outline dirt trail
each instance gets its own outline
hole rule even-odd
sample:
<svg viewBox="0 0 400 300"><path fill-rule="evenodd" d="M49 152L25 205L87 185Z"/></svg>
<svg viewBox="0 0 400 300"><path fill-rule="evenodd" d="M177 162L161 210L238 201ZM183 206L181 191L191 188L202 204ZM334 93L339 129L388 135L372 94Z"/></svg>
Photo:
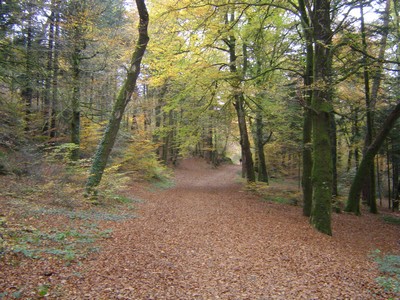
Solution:
<svg viewBox="0 0 400 300"><path fill-rule="evenodd" d="M138 192L145 201L139 208L139 218L119 224L114 230L113 237L98 256L83 265L80 278L70 278L67 283L68 298L109 299L387 299L387 295L379 294L374 278L378 276L368 256L372 249L395 249L398 235L394 227L386 228L384 237L379 233L385 225L377 218L369 216L359 218L346 215L335 215L335 237L324 236L311 229L306 219L302 217L300 208L262 202L253 196L241 190L241 185L236 182L239 166L225 166L215 170L196 160L187 160L181 164L176 173L176 188L149 193L144 191ZM363 218L368 218L368 222L361 222ZM369 226L366 232L364 226Z"/></svg>
<svg viewBox="0 0 400 300"><path fill-rule="evenodd" d="M7 280L4 284L9 290L25 281L25 285L37 286L41 283L50 285L54 291L45 298L52 299L259 299L389 299L390 295L382 293L382 288L376 285L374 279L379 276L375 265L368 256L375 249L392 252L397 251L399 238L398 227L383 223L380 217L367 214L360 217L343 214L333 214L334 236L329 237L317 232L310 227L306 218L302 217L300 207L265 202L245 191L238 181L239 166L229 165L214 169L202 161L191 159L182 162L176 171L176 187L164 190L150 190L140 186L132 187L131 196L145 200L138 207L137 213L140 217L120 222L105 222L100 226L114 230L111 238L101 242L101 251L83 260L82 264L74 263L70 267L56 260L46 261L31 261L32 267L16 268L9 266L2 278Z"/></svg>

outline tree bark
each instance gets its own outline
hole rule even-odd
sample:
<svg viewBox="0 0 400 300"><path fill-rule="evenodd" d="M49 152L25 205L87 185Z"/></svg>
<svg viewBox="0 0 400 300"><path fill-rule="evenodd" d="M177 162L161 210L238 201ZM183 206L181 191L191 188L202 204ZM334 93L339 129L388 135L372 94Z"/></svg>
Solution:
<svg viewBox="0 0 400 300"><path fill-rule="evenodd" d="M239 130L240 134L240 142L242 153L242 166L243 170L245 169L247 181L250 182L255 182L255 177L254 164L250 147L250 142L248 134L245 112L244 105L245 101L243 92L240 86L241 81L238 72L237 68L236 41L235 37L232 35L225 40L225 42L229 48L229 53L230 71L235 78L232 81L232 86L234 95L234 106L237 114ZM231 14L227 16L227 22L233 22L235 17Z"/></svg>
<svg viewBox="0 0 400 300"><path fill-rule="evenodd" d="M268 183L269 181L264 150L264 146L266 142L263 137L263 133L264 129L262 114L259 108L256 114L256 140L255 138L256 143L258 160L258 181Z"/></svg>
<svg viewBox="0 0 400 300"><path fill-rule="evenodd" d="M52 92L51 94L53 78L52 80L53 70L53 61L54 47L55 25L54 0L53 0L51 6L51 13L49 17L48 16L49 24L48 38L47 61L45 81L45 86L43 111L44 123L42 130L44 135L50 135L49 131L51 122L51 100Z"/></svg>
<svg viewBox="0 0 400 300"><path fill-rule="evenodd" d="M305 5L304 0L299 0L299 7L306 47L306 63L304 75L304 94L305 106L303 116L303 147L302 151L303 158L302 179L303 201L303 215L308 217L311 215L312 201L312 167L313 163L312 158L312 148L311 144L312 140L312 113L310 109L312 98L312 92L311 88L313 81L313 61L314 51L312 39L312 31L310 26L310 22Z"/></svg>
<svg viewBox="0 0 400 300"><path fill-rule="evenodd" d="M360 197L364 181L366 180L365 174L370 169L370 165L374 163L374 158L376 154L379 150L383 143L386 138L395 124L396 120L400 117L400 101L388 116L384 122L382 127L380 131L369 146L365 152L351 186L345 211L354 213L358 215L360 214Z"/></svg>
<svg viewBox="0 0 400 300"><path fill-rule="evenodd" d="M28 22L27 26L26 49L26 53L25 72L26 72L21 93L22 99L24 99L25 105L25 131L29 131L30 124L30 117L32 109L33 91L32 82L33 84L33 70L32 72L33 65L32 58L33 52L32 48L33 38L32 18L31 13L29 10Z"/></svg>
<svg viewBox="0 0 400 300"><path fill-rule="evenodd" d="M234 105L237 113L238 122L240 134L240 144L242 149L243 159L243 164L246 170L246 177L248 182L255 182L255 176L254 165L251 151L245 115L244 104L244 96L242 92L235 95L235 101Z"/></svg>
<svg viewBox="0 0 400 300"><path fill-rule="evenodd" d="M330 28L331 24L330 13L330 0L316 0L315 4L312 22L314 30L313 37L315 43L314 62L314 85L312 101L313 116L312 121L313 135L312 133L313 157L312 182L313 182L313 198L310 222L314 228L323 233L331 235L331 210L332 188L332 164L330 134L330 128L331 124L330 115L332 108L331 99L332 95L331 88L331 74L332 64L331 55L332 33Z"/></svg>
<svg viewBox="0 0 400 300"><path fill-rule="evenodd" d="M54 19L55 24L54 45L54 50L52 82L51 111L50 133L50 137L57 137L57 123L58 101L58 86L59 64L59 46L60 32L59 15L58 8L56 8L55 17L54 15L55 21Z"/></svg>
<svg viewBox="0 0 400 300"><path fill-rule="evenodd" d="M81 50L77 44L77 41L75 41L74 50L72 57L72 80L73 88L72 95L71 108L72 112L70 125L71 129L71 142L78 146L72 151L71 156L71 160L78 160L80 151L79 152L80 138L80 77L81 79L80 72L80 54ZM80 29L75 28L76 31Z"/></svg>
<svg viewBox="0 0 400 300"><path fill-rule="evenodd" d="M337 198L338 194L338 184L337 163L338 159L337 142L337 132L335 116L332 112L330 115L331 124L330 129L331 146L332 164L332 196Z"/></svg>
<svg viewBox="0 0 400 300"><path fill-rule="evenodd" d="M128 70L126 79L117 96L107 127L99 144L92 163L89 176L86 183L86 196L90 196L95 201L97 201L97 186L99 185L111 151L114 145L118 131L119 131L120 123L126 107L130 100L135 88L137 79L140 73L141 62L143 57L149 40L148 31L149 15L144 0L136 0L136 4L140 18L138 30L140 32L135 50L132 55L130 66Z"/></svg>
<svg viewBox="0 0 400 300"><path fill-rule="evenodd" d="M70 137L71 142L77 146L71 151L71 160L78 160L80 155L80 123L81 89L81 73L82 51L85 49L86 45L84 41L84 26L85 25L73 20L72 31L72 51L71 55L72 73L72 95L71 104ZM85 2L81 3L78 1L73 1L71 4L71 13L74 17L76 15L78 16L84 14L83 7Z"/></svg>

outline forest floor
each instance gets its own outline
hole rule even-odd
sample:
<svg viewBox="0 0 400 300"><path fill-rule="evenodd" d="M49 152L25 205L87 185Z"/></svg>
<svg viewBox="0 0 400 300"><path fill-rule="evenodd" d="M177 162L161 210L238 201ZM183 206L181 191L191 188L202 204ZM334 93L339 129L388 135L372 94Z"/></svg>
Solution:
<svg viewBox="0 0 400 300"><path fill-rule="evenodd" d="M396 299L399 295L388 293L375 281L381 274L371 256L377 248L383 253L399 253L400 226L384 222L381 215L364 214L360 217L347 214L333 214L333 237L317 233L302 215L301 207L263 200L253 191L248 191L238 177L240 166L226 165L215 169L198 159L183 160L175 172L175 185L168 188L157 188L139 183L132 184L125 194L139 200L126 205L123 211L115 209L98 217L100 209L95 213L88 207L58 210L45 207L27 208L26 202L16 200L12 192L0 196L0 215L7 216L7 223L2 226L9 230L8 235L20 243L9 246L14 250L0 258L0 299L257 299ZM47 251L39 250L39 245L47 247ZM2 237L7 240L5 232Z"/></svg>

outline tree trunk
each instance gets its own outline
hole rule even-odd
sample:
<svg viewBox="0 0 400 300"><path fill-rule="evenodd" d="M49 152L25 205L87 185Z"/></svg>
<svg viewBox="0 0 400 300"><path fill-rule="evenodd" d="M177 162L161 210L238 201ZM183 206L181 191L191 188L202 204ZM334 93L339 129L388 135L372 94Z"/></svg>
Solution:
<svg viewBox="0 0 400 300"><path fill-rule="evenodd" d="M330 127L331 125L330 114L332 110L331 101L332 94L331 87L331 74L332 64L331 55L332 33L330 28L331 24L330 13L330 0L316 0L314 9L313 20L315 48L314 59L314 86L312 102L313 116L312 120L313 136L313 167L312 171L313 191L313 198L310 222L319 231L326 234L331 235L331 210L332 188L332 164L330 134Z"/></svg>
<svg viewBox="0 0 400 300"><path fill-rule="evenodd" d="M254 165L251 151L245 115L244 104L244 98L243 93L239 92L241 93L235 95L235 103L234 105L237 113L239 129L240 133L240 144L242 149L243 159L243 163L245 167L246 171L246 177L248 182L255 182L255 176Z"/></svg>
<svg viewBox="0 0 400 300"><path fill-rule="evenodd" d="M51 6L51 13L49 17L48 16L49 24L48 38L47 61L45 81L44 101L43 112L44 124L42 129L43 135L50 135L49 128L50 130L51 116L51 106L52 86L53 78L52 80L53 70L53 61L54 47L55 25L54 0Z"/></svg>
<svg viewBox="0 0 400 300"><path fill-rule="evenodd" d="M393 162L393 181L396 179L397 185L393 184L393 189L394 199L392 207L393 211L395 211L395 209L399 210L400 196L400 182L399 178L400 174L400 159L398 155L397 155ZM396 34L398 38L400 35L400 15L399 17L400 9L400 5L399 1L393 1L394 7L394 17L396 29ZM396 82L395 86L397 87L396 92L399 100L400 94L400 64L397 64L397 69ZM392 140L392 149L396 142L397 152L398 154L400 142L399 139L399 135L396 135L396 140ZM400 63L400 48L398 45L396 53L396 61ZM390 191L390 186L389 189Z"/></svg>
<svg viewBox="0 0 400 300"><path fill-rule="evenodd" d="M376 173L377 185L377 189L379 200L379 204L381 208L382 206L382 187L381 176L381 172L379 156L377 156L376 159Z"/></svg>
<svg viewBox="0 0 400 300"><path fill-rule="evenodd" d="M149 16L147 10L144 0L136 0L136 4L140 18L138 30L139 31L139 35L135 50L132 55L130 66L128 70L126 79L117 96L107 127L99 144L90 170L90 174L86 183L86 195L92 197L93 201L97 201L97 191L96 189L100 182L110 154L115 142L117 134L119 129L120 123L126 107L135 89L137 79L140 73L141 62L149 40L148 31Z"/></svg>
<svg viewBox="0 0 400 300"><path fill-rule="evenodd" d="M312 149L311 145L312 139L312 113L310 108L312 100L312 92L311 88L313 80L313 61L314 51L312 39L312 33L310 23L305 5L304 0L299 0L299 6L303 30L306 44L306 63L304 77L304 94L305 106L303 116L303 158L302 179L303 201L303 215L308 217L311 215L312 201L312 167L313 163L312 158Z"/></svg>
<svg viewBox="0 0 400 300"><path fill-rule="evenodd" d="M338 194L338 184L337 163L338 159L337 142L337 132L335 116L332 112L330 115L330 120L331 124L330 129L331 151L332 159L332 196L337 198Z"/></svg>
<svg viewBox="0 0 400 300"><path fill-rule="evenodd" d="M256 140L255 138L256 143L258 160L258 181L268 183L269 181L264 150L264 146L267 141L264 141L263 135L264 131L264 128L262 114L260 110L258 110L256 116Z"/></svg>
<svg viewBox="0 0 400 300"><path fill-rule="evenodd" d="M230 71L235 78L232 82L232 86L234 95L234 106L237 114L239 130L240 134L240 142L242 153L242 158L243 168L245 169L247 181L250 182L255 182L255 176L254 165L251 151L250 144L247 127L246 120L244 105L245 101L243 92L240 86L241 82L240 77L237 70L236 41L235 37L232 34L225 42L229 48ZM227 22L234 23L234 14L230 14L229 17L227 14Z"/></svg>
<svg viewBox="0 0 400 300"><path fill-rule="evenodd" d="M21 91L21 96L25 103L25 131L29 131L30 115L32 110L33 90L32 84L33 82L33 70L32 72L33 64L32 60L33 50L32 52L33 33L31 15L29 12L28 26L27 30L26 51L26 59L25 72L26 72L23 84L23 87Z"/></svg>
<svg viewBox="0 0 400 300"><path fill-rule="evenodd" d="M55 24L54 47L53 69L52 82L51 112L50 137L57 137L57 125L58 99L58 86L59 64L59 43L60 35L59 14L57 10L54 17L56 19L54 20Z"/></svg>
<svg viewBox="0 0 400 300"><path fill-rule="evenodd" d="M370 168L370 165L374 163L374 158L384 141L395 124L396 120L400 117L400 101L393 110L387 117L383 124L382 128L370 145L367 149L364 156L361 161L361 162L351 186L345 211L354 213L358 215L360 214L360 197L362 189L363 184L366 178L365 174L367 173Z"/></svg>
<svg viewBox="0 0 400 300"><path fill-rule="evenodd" d="M164 97L167 92L168 88L168 84L169 83L165 82L157 96L158 99L156 105L154 109L155 125L155 130L153 131L153 135L152 139L154 143L159 144L158 148L157 149L157 155L159 159L164 161L165 164L166 162L163 158L163 146L161 143L161 139L160 135L158 131L161 130L162 125L163 127L164 113L162 112L162 108L164 105Z"/></svg>
<svg viewBox="0 0 400 300"><path fill-rule="evenodd" d="M373 79L372 90L370 90L370 72L368 68L368 59L365 54L363 58L364 66L364 77L365 91L366 111L367 109L366 118L367 130L365 140L364 153L372 141L373 136L375 103L376 103L382 76L382 70L383 64L379 62L373 75ZM367 171L366 180L364 181L363 192L363 201L370 206L370 213L377 213L375 177L375 167L372 163ZM384 20L383 29L383 33L380 44L380 49L378 59L378 61L383 61L387 42L390 8L390 4L391 0L386 0L386 6L383 19ZM367 50L366 33L364 21L363 6L362 0L360 3L361 27L363 50L366 54Z"/></svg>
<svg viewBox="0 0 400 300"><path fill-rule="evenodd" d="M212 163L213 161L214 144L213 141L213 126L211 118L210 118L207 123L204 129L204 134L203 141L204 147L203 151L204 153L204 157L208 163Z"/></svg>
<svg viewBox="0 0 400 300"><path fill-rule="evenodd" d="M391 203L392 197L392 192L391 194L392 189L391 185L390 166L390 157L389 146L389 142L390 141L386 140L386 159L387 175L387 179L388 197L388 208L390 209L392 206L392 201Z"/></svg>
<svg viewBox="0 0 400 300"><path fill-rule="evenodd" d="M393 200L393 204L392 206L393 212L396 208L398 211L399 205L400 196L399 193L400 183L399 179L400 167L400 159L398 154L399 152L400 142L397 135L395 139L392 139L391 148L392 156L391 154L392 166L392 182ZM390 187L390 182L389 185Z"/></svg>
<svg viewBox="0 0 400 300"><path fill-rule="evenodd" d="M79 155L80 151L79 152L80 138L80 78L81 80L80 71L80 54L81 50L78 45L76 40L75 42L74 49L72 60L72 83L73 85L71 107L72 112L70 125L71 129L71 142L78 146L72 151L71 155L71 159L75 160L79 159ZM75 28L76 31L80 29Z"/></svg>

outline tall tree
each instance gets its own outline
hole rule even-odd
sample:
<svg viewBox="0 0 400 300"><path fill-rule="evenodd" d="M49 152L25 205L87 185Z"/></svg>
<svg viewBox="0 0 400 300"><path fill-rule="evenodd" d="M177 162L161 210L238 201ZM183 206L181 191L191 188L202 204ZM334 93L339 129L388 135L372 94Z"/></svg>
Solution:
<svg viewBox="0 0 400 300"><path fill-rule="evenodd" d="M373 107L371 99L370 90L370 75L368 69L369 59L367 56L367 47L366 34L364 14L364 5L363 1L360 1L361 28L362 45L363 55L363 61L364 69L363 73L364 77L365 102L366 108L366 133L365 138L364 153L372 142L373 134ZM370 168L366 171L366 180L364 181L363 196L365 202L376 210L375 182L375 171L374 164L370 164Z"/></svg>
<svg viewBox="0 0 400 300"><path fill-rule="evenodd" d="M250 146L250 141L248 133L246 118L244 93L242 87L242 80L237 67L236 38L233 33L231 33L224 41L228 47L229 51L229 67L233 77L231 83L233 91L234 105L237 115L240 137L240 141L243 164L245 168L246 177L249 182L255 182L255 177L254 164ZM227 13L226 20L227 24L233 24L238 22L235 17L235 12L233 11ZM243 73L246 73L245 69Z"/></svg>
<svg viewBox="0 0 400 300"><path fill-rule="evenodd" d="M303 77L304 87L303 95L305 104L303 122L303 152L302 178L303 200L303 215L307 216L311 216L312 200L312 167L313 163L312 158L312 148L311 144L312 140L312 112L311 107L312 95L313 73L313 68L314 50L312 36L312 29L304 0L300 0L299 3L298 9L300 16L303 32L306 51L305 68Z"/></svg>
<svg viewBox="0 0 400 300"><path fill-rule="evenodd" d="M314 78L312 101L312 111L313 109L312 124L313 132L312 136L313 158L312 180L313 184L313 197L310 223L318 230L328 235L332 235L331 224L331 208L332 186L332 166L330 132L331 121L330 116L332 109L332 55L331 51L332 43L331 18L331 8L329 0L315 0L313 10L311 22L313 27L313 41L315 45L314 59L313 80Z"/></svg>
<svg viewBox="0 0 400 300"><path fill-rule="evenodd" d="M51 109L50 132L50 137L57 137L57 116L59 108L59 99L58 95L59 91L59 82L58 78L59 74L59 67L60 45L60 11L56 6L54 13L54 24L55 28L54 37L54 50L53 63L51 73L52 71L51 96Z"/></svg>
<svg viewBox="0 0 400 300"><path fill-rule="evenodd" d="M24 129L29 130L30 116L32 110L32 106L34 87L34 74L33 70L34 66L33 45L33 40L34 38L33 33L34 29L33 20L33 12L34 8L32 3L29 0L26 4L26 15L27 13L26 22L26 51L25 68L25 72L23 80L23 86L21 91L21 95L24 100L25 104L26 125Z"/></svg>
<svg viewBox="0 0 400 300"><path fill-rule="evenodd" d="M89 176L86 183L86 196L93 197L96 202L97 193L96 189L100 182L110 154L115 142L123 115L126 107L135 89L137 79L140 73L141 63L143 57L149 40L148 31L149 15L144 0L136 0L136 4L140 20L138 30L139 34L135 50L132 55L130 65L127 71L126 79L119 92L115 102L113 108L107 127L99 144L92 163Z"/></svg>
<svg viewBox="0 0 400 300"><path fill-rule="evenodd" d="M400 118L400 101L387 117L384 122L380 131L373 140L367 149L361 161L355 177L353 181L349 192L348 199L346 206L345 211L354 213L358 215L361 213L360 208L360 197L363 185L365 178L365 174L370 167L371 164L374 164L374 160L375 156L398 119Z"/></svg>

